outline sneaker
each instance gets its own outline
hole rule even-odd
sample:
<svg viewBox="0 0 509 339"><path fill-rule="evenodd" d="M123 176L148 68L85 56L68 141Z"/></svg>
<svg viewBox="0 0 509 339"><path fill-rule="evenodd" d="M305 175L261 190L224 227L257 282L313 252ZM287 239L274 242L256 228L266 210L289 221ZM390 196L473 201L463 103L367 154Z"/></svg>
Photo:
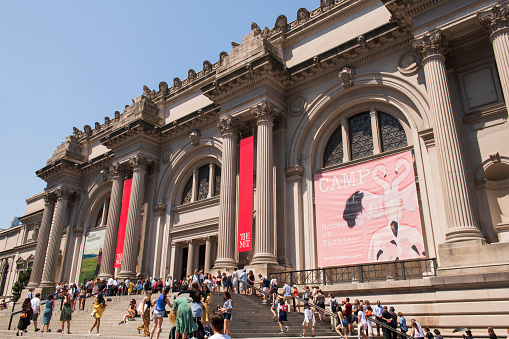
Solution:
<svg viewBox="0 0 509 339"><path fill-rule="evenodd" d="M289 326L286 326L286 332L288 332L289 328Z"/></svg>
<svg viewBox="0 0 509 339"><path fill-rule="evenodd" d="M305 337L305 335L304 334L300 334L300 337Z"/></svg>
<svg viewBox="0 0 509 339"><path fill-rule="evenodd" d="M92 332L88 331L88 335L91 335L91 333Z"/></svg>
<svg viewBox="0 0 509 339"><path fill-rule="evenodd" d="M281 330L280 333L283 334L284 332L284 330Z"/></svg>
<svg viewBox="0 0 509 339"><path fill-rule="evenodd" d="M99 334L98 332L97 336L101 336L100 332Z"/></svg>

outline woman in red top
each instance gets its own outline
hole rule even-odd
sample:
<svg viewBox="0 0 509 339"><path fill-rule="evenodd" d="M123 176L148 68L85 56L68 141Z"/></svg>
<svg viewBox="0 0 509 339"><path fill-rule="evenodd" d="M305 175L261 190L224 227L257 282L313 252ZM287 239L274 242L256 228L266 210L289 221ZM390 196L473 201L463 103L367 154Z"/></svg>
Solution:
<svg viewBox="0 0 509 339"><path fill-rule="evenodd" d="M298 300L299 294L299 292L296 285L294 285L292 291L292 295L294 312L300 312L300 306L301 308L300 301ZM295 310L297 309L298 311Z"/></svg>

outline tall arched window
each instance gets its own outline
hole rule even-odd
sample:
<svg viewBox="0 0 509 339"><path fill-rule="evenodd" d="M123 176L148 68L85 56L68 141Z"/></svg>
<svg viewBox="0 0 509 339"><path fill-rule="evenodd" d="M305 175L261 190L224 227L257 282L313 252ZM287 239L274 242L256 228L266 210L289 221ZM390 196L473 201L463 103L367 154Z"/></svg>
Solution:
<svg viewBox="0 0 509 339"><path fill-rule="evenodd" d="M210 163L192 169L193 173L187 181L182 193L181 204L185 204L209 198L220 194L220 185L221 169L217 164Z"/></svg>
<svg viewBox="0 0 509 339"><path fill-rule="evenodd" d="M323 167L325 167L343 162L343 150L342 131L341 124L333 133L330 138L326 145L323 160Z"/></svg>
<svg viewBox="0 0 509 339"><path fill-rule="evenodd" d="M407 137L404 129L399 120L389 114L382 112L373 111L360 113L348 118L348 128L344 130L348 136L347 142L349 142L350 157L343 153L343 129L341 125L337 127L328 140L323 154L322 167L325 167L341 163L347 160L352 160L368 156L379 152L383 152L407 146ZM378 140L377 145L374 144L374 140ZM378 129L374 127L378 125Z"/></svg>
<svg viewBox="0 0 509 339"><path fill-rule="evenodd" d="M6 264L3 271L2 272L0 278L0 295L4 295L8 273L9 269L9 265L7 264Z"/></svg>

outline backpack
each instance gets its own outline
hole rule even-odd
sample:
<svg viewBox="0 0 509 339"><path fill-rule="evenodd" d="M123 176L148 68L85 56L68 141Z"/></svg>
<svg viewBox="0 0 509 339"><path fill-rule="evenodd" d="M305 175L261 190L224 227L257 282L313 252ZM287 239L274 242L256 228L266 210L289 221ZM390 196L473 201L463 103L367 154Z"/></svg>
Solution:
<svg viewBox="0 0 509 339"><path fill-rule="evenodd" d="M281 307L281 311L283 312L287 312L287 305L285 304L284 303Z"/></svg>
<svg viewBox="0 0 509 339"><path fill-rule="evenodd" d="M176 326L173 326L170 331L169 338L170 339L175 339Z"/></svg>

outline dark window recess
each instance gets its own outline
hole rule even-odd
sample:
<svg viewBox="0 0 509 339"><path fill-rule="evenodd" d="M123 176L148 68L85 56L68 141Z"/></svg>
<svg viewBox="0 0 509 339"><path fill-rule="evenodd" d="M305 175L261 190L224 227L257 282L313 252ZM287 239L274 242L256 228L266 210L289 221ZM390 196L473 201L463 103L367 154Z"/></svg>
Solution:
<svg viewBox="0 0 509 339"><path fill-rule="evenodd" d="M97 216L95 226L97 227L101 226L102 222L103 211L104 207L101 207L101 208Z"/></svg>
<svg viewBox="0 0 509 339"><path fill-rule="evenodd" d="M355 159L371 155L373 154L373 139L371 127L371 117L369 112L361 113L349 118L348 122L349 122L350 145L351 149L352 159Z"/></svg>
<svg viewBox="0 0 509 339"><path fill-rule="evenodd" d="M184 188L183 194L182 197L182 204L190 203L192 199L192 194L193 180L193 176L191 176Z"/></svg>
<svg viewBox="0 0 509 339"><path fill-rule="evenodd" d="M199 171L198 180L198 196L197 200L199 200L206 199L208 195L209 189L209 165L205 165L201 167L200 167L198 173Z"/></svg>
<svg viewBox="0 0 509 339"><path fill-rule="evenodd" d="M404 129L397 119L387 113L379 112L378 114L379 120L380 132L382 148L382 152L402 147L407 146L407 138Z"/></svg>
<svg viewBox="0 0 509 339"><path fill-rule="evenodd" d="M220 195L221 181L221 169L218 165L214 165L215 167L215 173L214 192L214 196L218 196Z"/></svg>
<svg viewBox="0 0 509 339"><path fill-rule="evenodd" d="M329 139L325 148L323 160L323 168L331 165L338 164L343 162L343 150L342 131L341 124L333 133Z"/></svg>

